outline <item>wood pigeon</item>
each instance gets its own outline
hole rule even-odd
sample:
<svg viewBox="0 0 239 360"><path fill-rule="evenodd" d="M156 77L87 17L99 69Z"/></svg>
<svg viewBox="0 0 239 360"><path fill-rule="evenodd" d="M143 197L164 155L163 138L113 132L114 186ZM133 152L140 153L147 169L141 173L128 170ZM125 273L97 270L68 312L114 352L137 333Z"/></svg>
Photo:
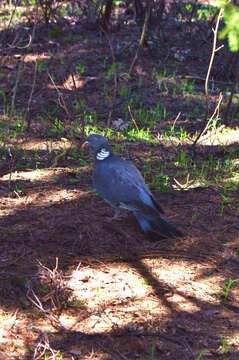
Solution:
<svg viewBox="0 0 239 360"><path fill-rule="evenodd" d="M88 146L92 152L94 157L93 181L93 185L97 193L107 202L116 209L125 209L131 211L136 218L142 230L146 233L151 235L152 233L157 234L161 237L178 237L183 235L176 227L169 222L162 208L156 201L148 187L145 183L144 179L140 172L132 162L125 160L114 154L108 140L103 136L96 134L91 134L81 147Z"/></svg>

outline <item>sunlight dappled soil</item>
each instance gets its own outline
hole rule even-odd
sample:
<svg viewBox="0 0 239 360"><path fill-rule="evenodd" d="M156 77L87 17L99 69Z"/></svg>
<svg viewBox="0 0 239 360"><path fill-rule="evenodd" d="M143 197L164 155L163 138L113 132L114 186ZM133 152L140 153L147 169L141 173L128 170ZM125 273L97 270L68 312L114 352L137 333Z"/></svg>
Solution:
<svg viewBox="0 0 239 360"><path fill-rule="evenodd" d="M11 181L15 188L21 184L22 192L8 192L9 173L1 177L1 199L2 209L0 221L1 243L1 278L0 293L1 309L0 322L1 326L0 353L4 359L31 359L34 350L39 359L44 359L44 352L60 354L66 359L135 359L153 356L158 359L194 359L203 350L205 359L223 358L224 350L228 359L236 359L239 351L238 314L238 283L225 296L225 280L237 279L238 265L238 227L234 208L227 207L222 217L220 213L220 193L208 187L155 195L168 215L186 234L185 238L176 240L170 239L157 242L149 242L140 231L130 214L124 220L115 221L109 220L113 210L91 191L90 167L84 166L76 169L66 167L16 171L12 173ZM41 266L46 266L63 280L55 288L54 281L46 282L47 276L42 277ZM33 304L34 294L38 297L42 308ZM234 192L234 204L239 200ZM157 149L152 148L151 157ZM59 265L55 268L57 257Z"/></svg>
<svg viewBox="0 0 239 360"><path fill-rule="evenodd" d="M0 222L0 360L157 360L239 360L239 261L238 128L238 88L226 126L221 125L233 76L225 65L227 46L223 48L215 60L209 82L209 116L213 113L219 92L226 92L218 119L200 139L197 148L197 156L193 160L190 147L198 131L204 129L206 104L204 86L212 45L211 21L194 21L191 11L179 21L174 11L166 16L158 37L150 39L139 55L131 77L128 72L137 50L140 37L140 26L123 16L118 28L112 34L112 42L97 29L87 29L87 24L69 16L61 23L52 22L47 26L40 22L33 28L24 16L13 20L16 28L6 29L9 20L2 21L0 26L3 51L0 55L1 65L1 117ZM114 150L137 164L169 218L185 233L185 238L149 241L140 230L134 218L129 214L122 220L112 220L113 210L92 191L90 158L79 149L79 139L85 130L105 128L108 121ZM114 131L120 119L126 127L126 132ZM34 31L32 46L25 46L25 40ZM21 32L23 43L13 45ZM12 152L12 161L7 157L9 146Z"/></svg>

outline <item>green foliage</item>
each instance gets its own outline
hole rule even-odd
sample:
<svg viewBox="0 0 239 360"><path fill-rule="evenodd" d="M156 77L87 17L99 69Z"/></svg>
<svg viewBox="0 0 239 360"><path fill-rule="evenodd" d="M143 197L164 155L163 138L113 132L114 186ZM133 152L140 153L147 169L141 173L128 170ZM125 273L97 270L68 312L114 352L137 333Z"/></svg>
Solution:
<svg viewBox="0 0 239 360"><path fill-rule="evenodd" d="M47 68L47 62L45 61L38 60L36 66L37 72L41 73L44 72Z"/></svg>
<svg viewBox="0 0 239 360"><path fill-rule="evenodd" d="M87 309L87 306L84 301L75 299L76 300L71 300L66 302L68 303L66 305L69 307L77 309Z"/></svg>
<svg viewBox="0 0 239 360"><path fill-rule="evenodd" d="M224 213L225 207L226 209L229 205L230 207L231 201L231 200L229 196L224 193L221 193L221 197L220 210L220 214L223 215Z"/></svg>
<svg viewBox="0 0 239 360"><path fill-rule="evenodd" d="M156 350L154 345L151 345L148 352L150 354L146 357L140 357L140 359L138 360L156 360L158 358L156 354Z"/></svg>
<svg viewBox="0 0 239 360"><path fill-rule="evenodd" d="M160 190L162 192L168 192L170 188L170 179L169 175L162 173L158 173L160 174L155 174L151 183L151 187L154 189Z"/></svg>
<svg viewBox="0 0 239 360"><path fill-rule="evenodd" d="M50 129L50 133L53 135L63 135L65 130L64 123L64 122L57 118L54 121L52 128Z"/></svg>
<svg viewBox="0 0 239 360"><path fill-rule="evenodd" d="M191 13L193 9L193 4L189 3L187 4L183 4L183 8L188 12Z"/></svg>
<svg viewBox="0 0 239 360"><path fill-rule="evenodd" d="M111 80L114 76L119 70L120 68L120 64L115 62L113 63L112 64L107 71L106 78L109 80Z"/></svg>
<svg viewBox="0 0 239 360"><path fill-rule="evenodd" d="M78 63L76 66L76 70L79 75L85 75L87 71L87 69L86 65L82 64L83 63Z"/></svg>
<svg viewBox="0 0 239 360"><path fill-rule="evenodd" d="M167 129L162 132L162 133L166 140L168 140L173 137L173 138L177 138L179 141L183 141L187 140L188 136L188 134L186 130L181 127L178 127L173 124Z"/></svg>
<svg viewBox="0 0 239 360"><path fill-rule="evenodd" d="M87 124L92 124L96 123L97 119L97 114L94 112L84 112L83 117L84 115L84 122Z"/></svg>
<svg viewBox="0 0 239 360"><path fill-rule="evenodd" d="M217 13L217 8L214 7L209 5L201 5L199 9L197 9L197 18L200 20L207 21L213 16Z"/></svg>
<svg viewBox="0 0 239 360"><path fill-rule="evenodd" d="M154 107L149 109L141 108L137 110L134 111L134 117L138 126L147 129L152 129L162 120L166 118L167 112L166 108L159 103Z"/></svg>
<svg viewBox="0 0 239 360"><path fill-rule="evenodd" d="M74 108L77 112L84 112L86 110L87 104L86 106L86 101L83 99L77 99L79 100L75 100L73 104Z"/></svg>
<svg viewBox="0 0 239 360"><path fill-rule="evenodd" d="M132 140L143 140L148 142L152 142L154 141L151 133L149 129L136 129L134 128L129 130L124 133L125 134L127 139Z"/></svg>
<svg viewBox="0 0 239 360"><path fill-rule="evenodd" d="M96 122L98 118L98 117L96 113L97 112L91 111L87 107L86 101L83 99L78 99L80 100L75 100L73 104L74 108L75 109L78 116L78 122L74 122L73 127L74 128L80 127L79 126L79 121L80 123L84 122L84 124L89 124L94 125Z"/></svg>
<svg viewBox="0 0 239 360"><path fill-rule="evenodd" d="M63 355L59 350L55 355L54 353L54 359L57 360L64 360ZM42 356L44 356L43 360L48 360L52 359L52 353L48 351L46 351L46 353Z"/></svg>
<svg viewBox="0 0 239 360"><path fill-rule="evenodd" d="M223 299L224 300L228 300L228 299L230 295L232 290L236 287L238 283L238 279L233 279L229 278L224 281L223 287L223 291L221 296Z"/></svg>
<svg viewBox="0 0 239 360"><path fill-rule="evenodd" d="M63 33L63 31L61 27L55 25L52 29L49 30L49 37L52 39L58 39L62 37Z"/></svg>
<svg viewBox="0 0 239 360"><path fill-rule="evenodd" d="M210 354L209 350L208 349L204 349L200 351L196 354L195 360L203 360L205 356Z"/></svg>
<svg viewBox="0 0 239 360"><path fill-rule="evenodd" d="M190 163L190 159L186 151L184 150L180 150L178 156L177 160L175 164L175 165L183 168L187 168L188 167Z"/></svg>
<svg viewBox="0 0 239 360"><path fill-rule="evenodd" d="M3 105L3 111L4 115L7 115L9 111L9 107L6 93L4 92L6 91L0 90L0 99L2 99Z"/></svg>
<svg viewBox="0 0 239 360"><path fill-rule="evenodd" d="M219 353L222 354L226 354L230 352L231 352L232 348L231 344L228 341L225 337L222 337L220 341Z"/></svg>
<svg viewBox="0 0 239 360"><path fill-rule="evenodd" d="M119 95L122 97L129 97L131 92L130 88L127 86L126 87L123 83L123 86L122 84L119 90Z"/></svg>
<svg viewBox="0 0 239 360"><path fill-rule="evenodd" d="M193 81L185 81L181 84L181 88L182 92L188 93L191 94L195 92L195 82Z"/></svg>
<svg viewBox="0 0 239 360"><path fill-rule="evenodd" d="M125 1L121 0L113 0L114 5L117 6L119 6Z"/></svg>
<svg viewBox="0 0 239 360"><path fill-rule="evenodd" d="M229 47L231 51L235 52L239 50L239 7L231 3L229 3L225 0L220 2L224 3L222 5L224 9L224 17L225 25L224 29L220 32L219 37L221 39L223 39L227 38L228 40Z"/></svg>

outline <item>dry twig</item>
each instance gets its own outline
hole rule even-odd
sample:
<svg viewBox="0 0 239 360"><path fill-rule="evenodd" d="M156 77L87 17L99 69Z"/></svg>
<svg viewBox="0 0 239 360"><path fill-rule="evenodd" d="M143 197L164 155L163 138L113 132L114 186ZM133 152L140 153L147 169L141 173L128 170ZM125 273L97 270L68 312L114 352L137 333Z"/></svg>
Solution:
<svg viewBox="0 0 239 360"><path fill-rule="evenodd" d="M23 56L20 61L18 66L16 78L15 83L13 90L13 92L11 102L10 114L12 115L14 111L15 104L17 91L18 89L19 82L23 71L24 63L25 56Z"/></svg>
<svg viewBox="0 0 239 360"><path fill-rule="evenodd" d="M70 114L65 101L63 95L60 91L58 87L56 85L54 80L49 72L48 71L48 75L58 95L58 101L60 106L65 112L68 117L69 120L70 118Z"/></svg>
<svg viewBox="0 0 239 360"><path fill-rule="evenodd" d="M218 103L214 112L212 116L211 116L208 121L209 107L209 102L208 85L209 79L211 72L212 67L216 52L220 50L223 46L224 45L217 47L217 37L219 26L220 21L223 13L223 9L220 9L217 19L215 27L212 30L214 34L213 44L212 51L210 59L207 73L205 81L205 89L206 109L206 113L205 118L207 122L206 125L202 131L198 134L193 143L192 146L193 153L195 153L195 149L196 145L200 138L207 130L212 122L213 121L216 109L219 109L222 99L220 94Z"/></svg>
<svg viewBox="0 0 239 360"><path fill-rule="evenodd" d="M34 72L32 85L30 95L28 101L27 109L26 112L27 126L28 130L30 129L31 121L30 116L29 118L30 109L32 101L33 94L35 89L36 82L37 68L37 62L35 62Z"/></svg>
<svg viewBox="0 0 239 360"><path fill-rule="evenodd" d="M151 10L151 6L150 3L147 7L146 11L145 16L144 22L140 39L136 52L130 67L128 74L129 78L131 76L133 69L136 63L140 52L144 44L146 35L147 32L150 15Z"/></svg>

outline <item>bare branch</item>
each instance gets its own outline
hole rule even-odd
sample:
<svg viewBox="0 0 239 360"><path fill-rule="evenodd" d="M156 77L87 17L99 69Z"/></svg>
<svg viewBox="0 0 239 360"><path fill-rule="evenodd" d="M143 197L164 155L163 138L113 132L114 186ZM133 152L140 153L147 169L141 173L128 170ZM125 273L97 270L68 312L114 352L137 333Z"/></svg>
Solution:
<svg viewBox="0 0 239 360"><path fill-rule="evenodd" d="M215 29L212 29L214 35L212 51L209 64L207 73L205 81L205 89L206 109L206 113L205 118L207 122L206 125L202 131L198 134L193 143L192 146L193 154L195 151L195 147L201 136L206 132L213 120L217 110L219 110L222 100L222 94L219 95L219 98L218 103L216 107L212 116L208 119L209 111L209 102L208 87L209 79L211 72L212 67L217 49L217 37L219 26L219 24L223 14L223 9L220 9L219 13L218 14ZM218 49L221 48L220 46Z"/></svg>

